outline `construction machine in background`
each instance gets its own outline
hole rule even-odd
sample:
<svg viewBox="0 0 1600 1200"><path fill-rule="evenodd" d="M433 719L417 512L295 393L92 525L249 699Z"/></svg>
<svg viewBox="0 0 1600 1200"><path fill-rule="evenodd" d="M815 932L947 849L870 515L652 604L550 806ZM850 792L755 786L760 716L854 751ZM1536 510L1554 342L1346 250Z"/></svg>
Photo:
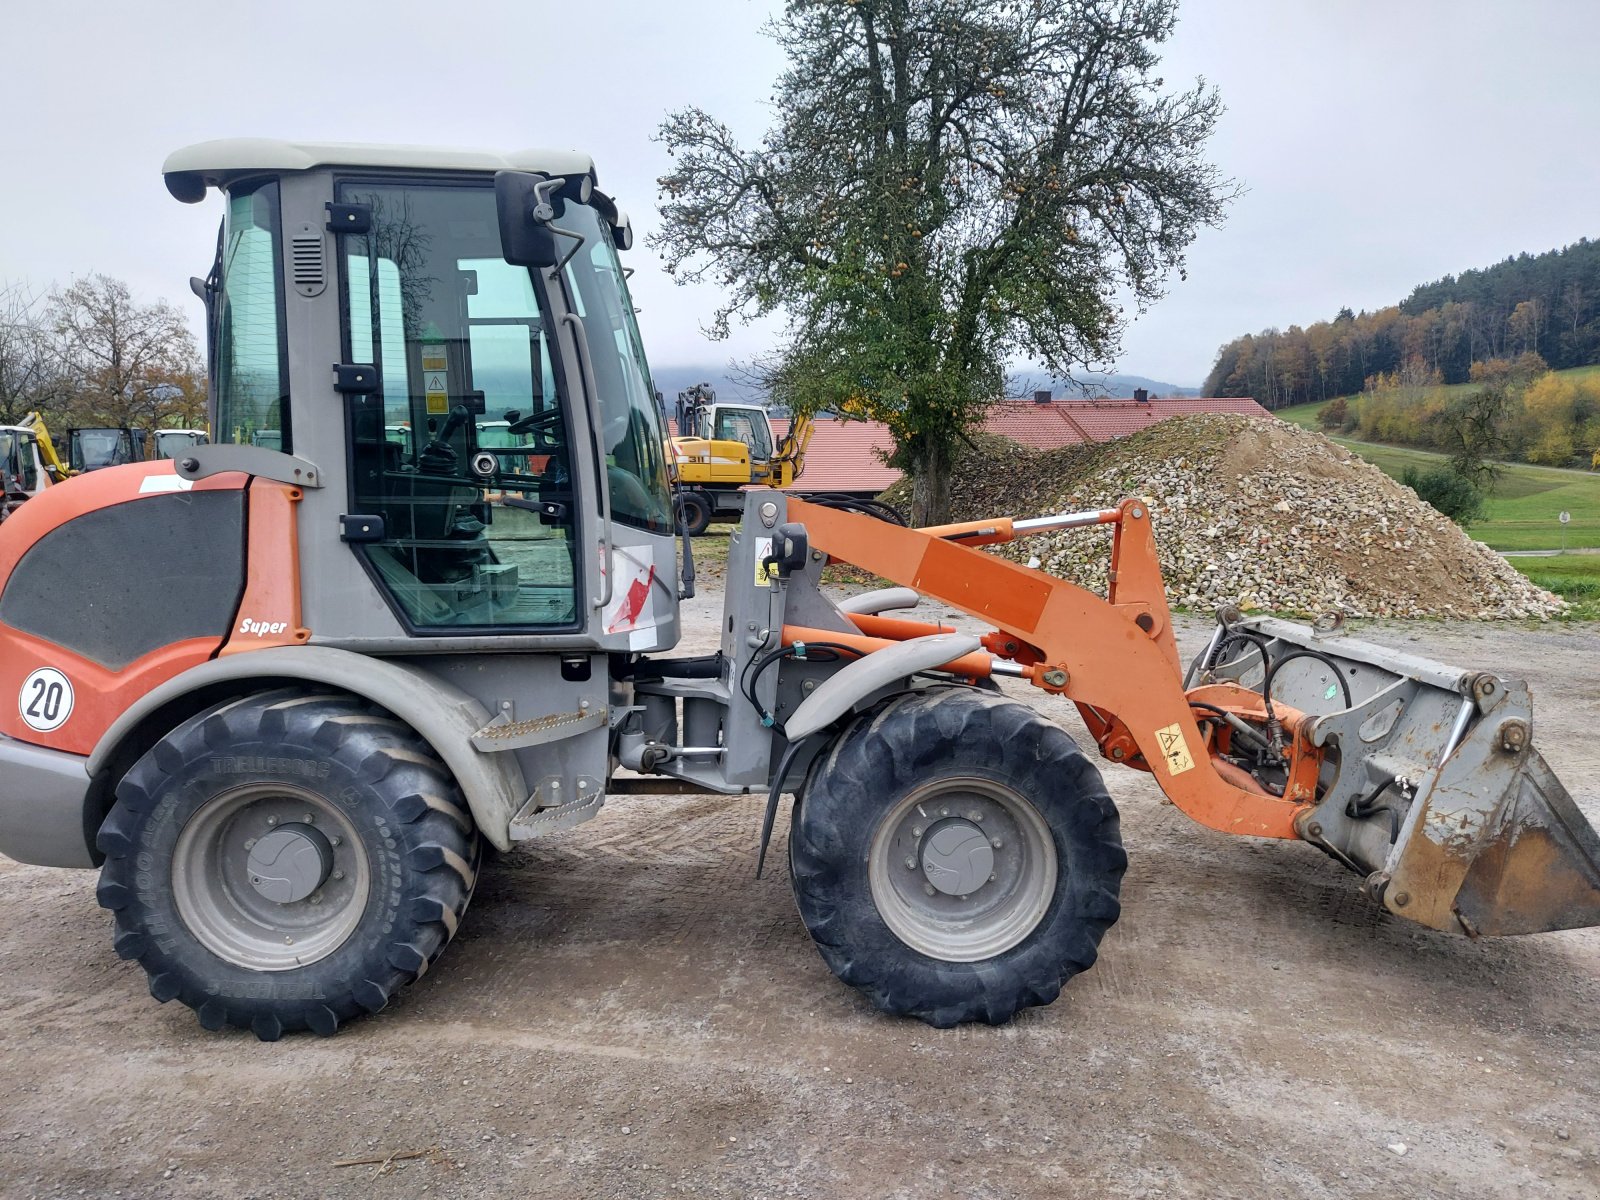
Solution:
<svg viewBox="0 0 1600 1200"><path fill-rule="evenodd" d="M151 457L156 460L169 460L181 457L183 453L197 445L209 444L209 433L202 429L155 429L151 438L152 452Z"/></svg>
<svg viewBox="0 0 1600 1200"><path fill-rule="evenodd" d="M1373 904L1432 929L1472 937L1600 924L1600 840L1535 749L1530 694L1518 679L1436 663L1351 639L1343 630L1224 611L1208 647L1186 670L1178 656L1147 504L1137 497L1103 510L910 529L768 489L751 490L731 539L716 651L678 656L677 542L660 419L619 259L632 229L583 155L553 150L516 154L242 140L192 146L167 160L167 188L188 203L220 190L226 215L208 298L214 443L177 458L105 469L27 502L0 531L0 851L25 863L100 868L98 901L113 913L115 951L145 967L153 997L191 1005L203 1026L331 1033L428 971L460 926L489 844L501 850L591 820L618 793L750 793L757 869L789 795L788 868L801 917L831 969L883 1010L936 1024L1007 1020L1091 965L1118 911L1125 857L1117 812L1096 766L1066 731L1000 689L997 680L1072 701L1101 759L1145 772L1197 824L1238 836L1304 841L1349 868ZM984 550L1043 530L1109 531L1111 581L1104 596ZM838 602L820 583L829 562L855 564L895 585ZM924 595L974 618L976 633L906 613ZM487 407L532 446L484 445L476 418Z"/></svg>
<svg viewBox="0 0 1600 1200"><path fill-rule="evenodd" d="M37 439L32 429L24 426L0 426L0 521L4 521L21 504L44 490L52 482L41 456Z"/></svg>
<svg viewBox="0 0 1600 1200"><path fill-rule="evenodd" d="M71 473L78 474L143 461L146 438L145 431L122 427L76 427L68 429L68 462Z"/></svg>
<svg viewBox="0 0 1600 1200"><path fill-rule="evenodd" d="M738 520L743 512L747 488L754 486L788 489L804 470L805 454L815 429L809 416L796 416L783 436L776 439L767 409L752 405L719 403L711 386L704 382L678 393L676 408L677 435L670 438L670 452L678 486L675 502L683 529L697 537L715 520Z"/></svg>
<svg viewBox="0 0 1600 1200"><path fill-rule="evenodd" d="M43 417L39 412L29 412L18 425L8 426L0 425L0 522L24 502L40 493L47 487L68 477L71 472L58 456Z"/></svg>

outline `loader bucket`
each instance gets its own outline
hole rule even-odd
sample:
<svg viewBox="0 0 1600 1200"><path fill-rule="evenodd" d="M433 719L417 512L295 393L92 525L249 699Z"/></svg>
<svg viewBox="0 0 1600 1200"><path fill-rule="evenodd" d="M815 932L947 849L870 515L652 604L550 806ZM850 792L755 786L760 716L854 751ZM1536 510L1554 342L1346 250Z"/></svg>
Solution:
<svg viewBox="0 0 1600 1200"><path fill-rule="evenodd" d="M1235 622L1265 641L1271 660L1284 659L1272 688L1274 696L1315 717L1309 737L1326 751L1316 806L1296 821L1297 832L1367 878L1367 890L1391 912L1437 930L1476 936L1530 933L1600 925L1600 837L1533 745L1531 699L1524 682L1459 669L1325 631L1267 617ZM1212 674L1250 685L1262 659L1246 654ZM1343 707L1343 687L1350 688L1351 702Z"/></svg>
<svg viewBox="0 0 1600 1200"><path fill-rule="evenodd" d="M1600 838L1536 749L1490 745L1482 755L1470 737L1448 762L1405 839L1383 900L1390 910L1433 927L1474 936L1530 933L1600 925Z"/></svg>

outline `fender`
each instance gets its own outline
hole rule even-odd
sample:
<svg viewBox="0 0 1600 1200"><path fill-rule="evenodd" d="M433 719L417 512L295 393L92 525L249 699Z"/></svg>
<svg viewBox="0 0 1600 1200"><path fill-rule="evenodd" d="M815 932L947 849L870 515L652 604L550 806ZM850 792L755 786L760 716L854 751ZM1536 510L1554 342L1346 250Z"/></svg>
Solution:
<svg viewBox="0 0 1600 1200"><path fill-rule="evenodd" d="M974 635L952 632L915 637L887 648L862 656L827 679L799 705L786 724L787 736L792 742L801 740L822 729L855 707L857 703L881 689L920 671L932 669L979 649L982 641Z"/></svg>
<svg viewBox="0 0 1600 1200"><path fill-rule="evenodd" d="M423 671L396 662L327 647L271 647L205 662L152 689L121 714L101 737L86 763L91 778L99 775L124 741L144 720L167 705L199 689L227 682L302 680L330 685L381 706L412 727L441 757L461 787L480 832L501 851L510 849L509 825L512 817L525 803L529 794L521 768L511 755L479 753L470 738L491 720L491 715L474 697Z"/></svg>

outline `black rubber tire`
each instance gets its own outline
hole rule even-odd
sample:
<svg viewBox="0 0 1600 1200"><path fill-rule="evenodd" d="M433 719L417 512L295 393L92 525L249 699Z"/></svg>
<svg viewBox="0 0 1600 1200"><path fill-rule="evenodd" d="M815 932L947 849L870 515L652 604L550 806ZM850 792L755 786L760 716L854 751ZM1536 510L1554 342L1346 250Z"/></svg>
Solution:
<svg viewBox="0 0 1600 1200"><path fill-rule="evenodd" d="M678 494L675 501L679 527L690 536L700 536L706 532L714 517L714 505L709 497L699 491L685 491Z"/></svg>
<svg viewBox="0 0 1600 1200"><path fill-rule="evenodd" d="M791 819L790 860L793 889L804 923L832 971L886 1013L913 1016L941 1029L964 1022L1004 1023L1024 1008L1052 1003L1067 979L1093 965L1102 935L1118 918L1120 883L1126 867L1117 811L1096 769L1066 732L1022 704L972 689L957 688L905 694L855 721L814 764ZM908 791L944 776L989 777L1023 795L1046 821L1057 851L1058 869L1056 893L1041 921L1018 945L982 962L952 962L925 956L898 938L879 914L870 888L868 858L877 827Z"/></svg>
<svg viewBox="0 0 1600 1200"><path fill-rule="evenodd" d="M265 1041L306 1028L326 1037L351 1017L380 1011L400 988L422 976L455 934L476 884L482 844L460 791L445 766L414 731L384 711L353 697L284 691L233 701L196 716L170 733L134 766L117 788L117 800L98 834L97 845L106 856L96 899L114 914L116 953L143 965L157 1001L179 1000L193 1009L205 1028L247 1027ZM336 805L363 842L371 888L359 925L325 958L290 970L255 970L223 960L194 937L179 912L170 879L174 853L183 824L219 796L241 785L266 781L311 789ZM299 770L274 767L270 760L299 760Z"/></svg>

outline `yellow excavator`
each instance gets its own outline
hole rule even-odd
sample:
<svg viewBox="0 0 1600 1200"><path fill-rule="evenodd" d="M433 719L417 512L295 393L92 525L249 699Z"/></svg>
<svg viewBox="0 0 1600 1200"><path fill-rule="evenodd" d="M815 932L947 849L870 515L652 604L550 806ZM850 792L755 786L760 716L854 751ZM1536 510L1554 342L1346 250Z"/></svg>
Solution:
<svg viewBox="0 0 1600 1200"><path fill-rule="evenodd" d="M703 533L714 519L740 520L744 507L744 488L752 485L787 490L803 472L806 452L815 429L809 416L795 417L783 438L775 438L768 412L759 406L718 402L712 386L701 382L678 394L676 416L678 435L669 439L669 460L674 464L678 485L675 503L680 524L692 537Z"/></svg>

